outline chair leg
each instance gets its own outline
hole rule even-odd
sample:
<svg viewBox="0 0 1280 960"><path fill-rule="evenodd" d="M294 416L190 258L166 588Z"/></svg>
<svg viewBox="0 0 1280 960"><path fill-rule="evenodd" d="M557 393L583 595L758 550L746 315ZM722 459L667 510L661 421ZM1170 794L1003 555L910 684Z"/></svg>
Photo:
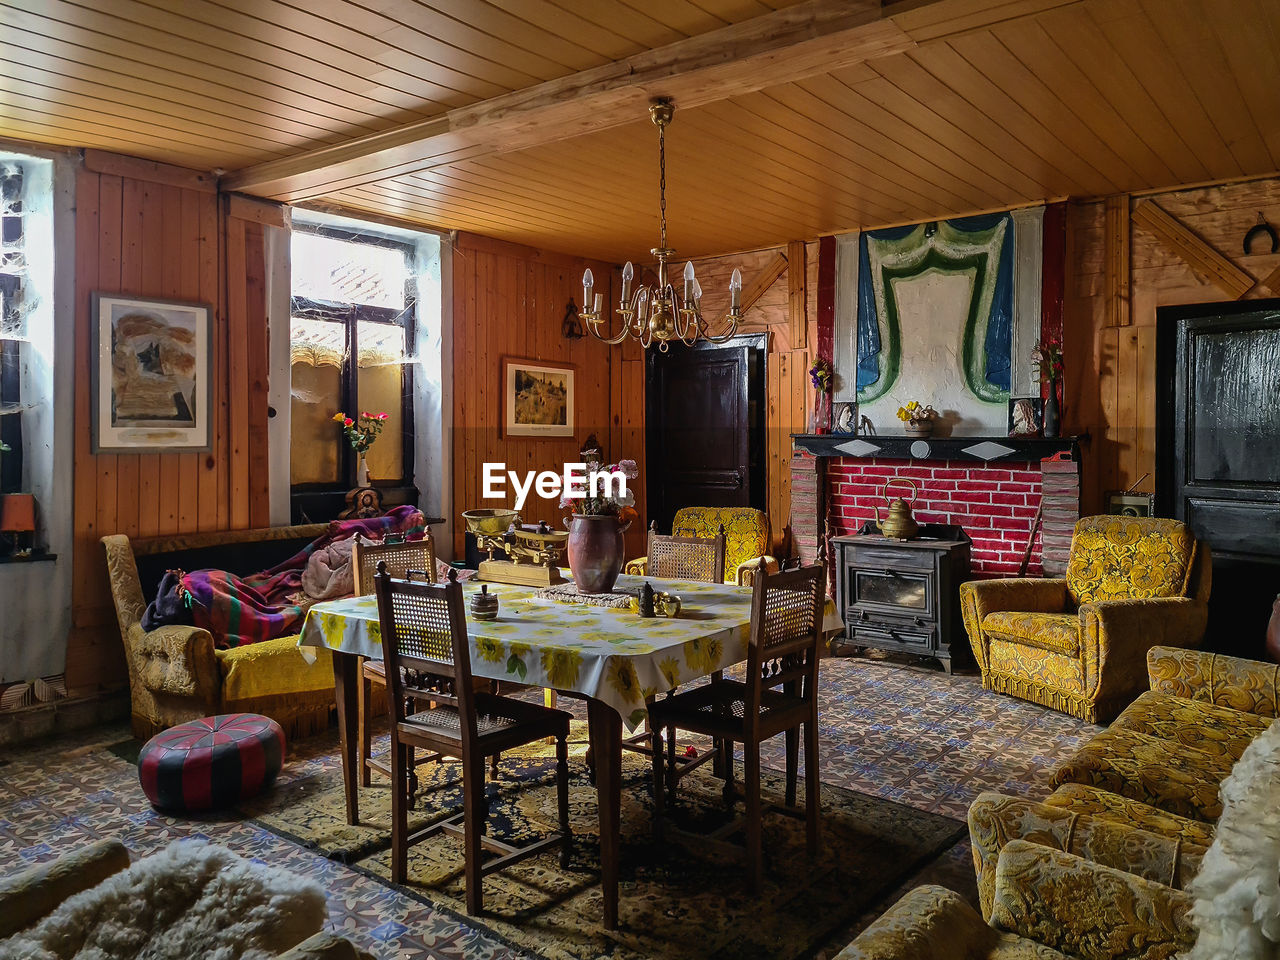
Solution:
<svg viewBox="0 0 1280 960"><path fill-rule="evenodd" d="M746 803L746 844L748 881L753 895L759 895L762 887L763 874L761 842L762 818L760 787L759 743L744 743L744 788Z"/></svg>
<svg viewBox="0 0 1280 960"><path fill-rule="evenodd" d="M557 795L559 826L562 837L560 853L560 863L562 868L567 869L571 861L572 847L572 835L569 817L569 787L568 747L567 736L556 737L557 781Z"/></svg>
<svg viewBox="0 0 1280 960"><path fill-rule="evenodd" d="M806 796L806 829L807 851L810 856L816 856L819 850L820 838L820 773L818 725L816 711L805 724Z"/></svg>
<svg viewBox="0 0 1280 960"><path fill-rule="evenodd" d="M667 788L671 795L674 804L679 776L676 757L676 727L668 727L665 746L667 757L666 766ZM657 743L658 749L662 749L662 742Z"/></svg>
<svg viewBox="0 0 1280 960"><path fill-rule="evenodd" d="M392 878L394 883L404 883L407 871L408 828L407 806L406 755L411 749L398 742L393 735L392 746L390 753L392 773Z"/></svg>
<svg viewBox="0 0 1280 960"><path fill-rule="evenodd" d="M371 784L371 773L368 763L371 754L372 732L372 711L373 681L368 677L363 675L363 663L361 669L361 680L358 686L359 746L360 784L368 788Z"/></svg>
<svg viewBox="0 0 1280 960"><path fill-rule="evenodd" d="M797 794L798 765L800 730L798 726L785 730L785 769L786 773L785 804L789 807L795 807Z"/></svg>
<svg viewBox="0 0 1280 960"><path fill-rule="evenodd" d="M484 756L473 756L464 761L464 845L466 898L467 912L475 917L482 912L483 896L481 868L482 860L482 846L481 839L484 826L485 791Z"/></svg>
<svg viewBox="0 0 1280 960"><path fill-rule="evenodd" d="M723 801L727 806L731 807L735 801L737 793L734 781L735 774L734 765L735 761L734 754L734 740L724 740L725 753L723 758L724 766L724 781L722 792Z"/></svg>
<svg viewBox="0 0 1280 960"><path fill-rule="evenodd" d="M654 809L652 828L654 839L659 842L663 840L665 808L664 756L661 732L657 726L651 725L652 735L652 761Z"/></svg>

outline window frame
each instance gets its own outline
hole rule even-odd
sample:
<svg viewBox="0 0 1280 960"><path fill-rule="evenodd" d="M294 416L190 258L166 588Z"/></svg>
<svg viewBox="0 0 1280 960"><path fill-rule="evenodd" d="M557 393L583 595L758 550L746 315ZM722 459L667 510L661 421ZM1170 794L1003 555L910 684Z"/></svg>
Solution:
<svg viewBox="0 0 1280 960"><path fill-rule="evenodd" d="M24 261L26 254L22 195L27 171L22 162L15 159L5 159L3 163L13 164L17 171L7 176L0 175L0 206L6 213L0 217L0 236L5 247L15 250L19 268L11 270L7 261L0 258L0 294L4 316L0 320L0 328L7 325L20 330L19 320L26 301ZM0 338L0 411L13 406L13 412L0 414L0 443L8 444L9 452L0 452L0 494L22 492L25 446L23 441L21 371L23 340L16 338Z"/></svg>
<svg viewBox="0 0 1280 960"><path fill-rule="evenodd" d="M344 411L358 413L358 336L360 323L398 323L404 331L404 355L412 356L416 348L417 300L415 292L414 271L417 250L415 242L390 237L374 232L296 220L292 228L295 233L308 233L331 239L398 250L404 255L406 264L405 305L401 310L343 301L326 301L297 296L290 290L290 323L297 313L307 318L344 323L344 361L340 370L340 401ZM372 486L391 488L414 486L414 364L401 364L401 412L402 477L372 479ZM290 483L290 495L344 492L355 486L357 460L351 445L335 432L335 441L339 447L340 472L348 481Z"/></svg>

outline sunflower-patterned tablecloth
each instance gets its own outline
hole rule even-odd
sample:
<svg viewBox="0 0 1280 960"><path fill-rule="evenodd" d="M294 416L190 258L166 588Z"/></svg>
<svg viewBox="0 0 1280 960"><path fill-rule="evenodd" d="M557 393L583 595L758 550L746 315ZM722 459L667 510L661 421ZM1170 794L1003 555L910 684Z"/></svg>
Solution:
<svg viewBox="0 0 1280 960"><path fill-rule="evenodd" d="M678 618L642 618L631 611L537 599L536 588L488 583L489 591L500 598L499 616L496 621L467 620L473 675L583 693L618 710L629 730L638 726L646 717L645 698L745 660L751 619L751 587L659 579L620 575L614 590L634 593L647 578L654 588L681 596L683 606ZM369 596L322 602L310 608L299 639L299 646L316 646L375 659L382 657L376 598ZM840 627L829 602L825 629ZM477 580L462 584L467 598L480 589Z"/></svg>

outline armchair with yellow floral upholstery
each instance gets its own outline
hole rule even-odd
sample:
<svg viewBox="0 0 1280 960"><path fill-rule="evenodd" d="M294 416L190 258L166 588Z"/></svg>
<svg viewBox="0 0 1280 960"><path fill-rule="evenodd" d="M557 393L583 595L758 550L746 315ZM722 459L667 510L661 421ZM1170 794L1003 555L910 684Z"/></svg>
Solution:
<svg viewBox="0 0 1280 960"><path fill-rule="evenodd" d="M672 525L672 536L685 537L716 538L722 525L726 539L725 564L725 582L743 585L750 583L761 562L767 572L773 573L780 569L777 560L770 555L770 522L767 514L758 509L746 507L687 507L677 510ZM625 573L643 576L647 574L647 556L628 561L625 567Z"/></svg>
<svg viewBox="0 0 1280 960"><path fill-rule="evenodd" d="M1065 579L1012 579L968 582L960 587L963 618L984 686L1095 722L1107 722L1146 688L1145 656L1151 646L1196 647L1205 629L1211 580L1211 555L1207 545L1196 543L1183 523L1168 519L1098 516L1082 518L1076 525Z"/></svg>

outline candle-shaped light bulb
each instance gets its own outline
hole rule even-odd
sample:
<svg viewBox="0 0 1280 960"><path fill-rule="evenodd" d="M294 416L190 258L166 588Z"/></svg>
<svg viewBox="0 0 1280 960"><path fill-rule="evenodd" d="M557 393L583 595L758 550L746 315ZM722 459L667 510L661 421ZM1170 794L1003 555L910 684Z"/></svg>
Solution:
<svg viewBox="0 0 1280 960"><path fill-rule="evenodd" d="M730 292L730 310L735 313L740 309L741 303L742 278L740 270L736 268L732 272L729 286Z"/></svg>
<svg viewBox="0 0 1280 960"><path fill-rule="evenodd" d="M630 299L634 274L634 268L632 263L629 261L624 264L621 275L622 279L621 301L626 304Z"/></svg>
<svg viewBox="0 0 1280 960"><path fill-rule="evenodd" d="M583 278L583 310L589 309L593 301L594 278L591 269L589 268L584 271Z"/></svg>
<svg viewBox="0 0 1280 960"><path fill-rule="evenodd" d="M696 281L694 268L691 261L687 261L683 273L683 298L686 303L690 302L694 299L693 286Z"/></svg>
<svg viewBox="0 0 1280 960"><path fill-rule="evenodd" d="M598 316L601 314L603 307L603 294L595 293L593 299L593 306L592 313Z"/></svg>
<svg viewBox="0 0 1280 960"><path fill-rule="evenodd" d="M699 306L703 291L699 282L696 278L693 282L693 298L695 309Z"/></svg>

